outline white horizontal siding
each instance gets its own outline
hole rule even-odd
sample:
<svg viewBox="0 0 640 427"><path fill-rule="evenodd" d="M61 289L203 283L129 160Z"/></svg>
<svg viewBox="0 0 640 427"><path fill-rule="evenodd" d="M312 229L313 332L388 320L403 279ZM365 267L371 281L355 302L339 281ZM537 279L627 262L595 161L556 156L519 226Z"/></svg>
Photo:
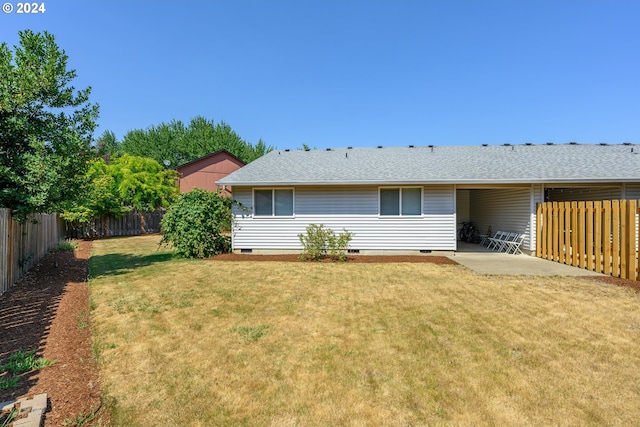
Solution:
<svg viewBox="0 0 640 427"><path fill-rule="evenodd" d="M455 224L453 215L431 215L423 217L410 217L382 218L375 216L323 216L297 215L295 218L237 218L234 230L234 249L303 249L297 235L304 232L309 224L322 224L338 234L344 232L345 229L354 234L349 247L353 249L374 250L455 250Z"/></svg>
<svg viewBox="0 0 640 427"><path fill-rule="evenodd" d="M633 184L626 184L624 198L632 200L632 199L639 200L640 198L640 184L636 183L631 183Z"/></svg>
<svg viewBox="0 0 640 427"><path fill-rule="evenodd" d="M434 214L439 215L448 215L455 212L454 185L435 185L433 186L429 186L423 187L423 195L424 215L430 215Z"/></svg>
<svg viewBox="0 0 640 427"><path fill-rule="evenodd" d="M300 187L295 189L295 210L296 216L301 215L346 215L351 214L376 215L378 211L378 187L336 187L331 188L321 187Z"/></svg>
<svg viewBox="0 0 640 427"><path fill-rule="evenodd" d="M531 250L531 241L530 237L531 225L531 188L486 189L471 190L471 210L472 220L483 235L490 225L493 233L500 230L527 234L522 246Z"/></svg>
<svg viewBox="0 0 640 427"><path fill-rule="evenodd" d="M531 203L530 222L531 226L530 229L528 246L531 251L536 250L537 240L537 204L544 202L544 186L541 184L533 184L532 187L532 198Z"/></svg>
<svg viewBox="0 0 640 427"><path fill-rule="evenodd" d="M547 193L548 197L547 201L590 201L613 200L621 199L622 195L622 185L618 185L614 186L584 186L572 188L548 188Z"/></svg>
<svg viewBox="0 0 640 427"><path fill-rule="evenodd" d="M364 250L455 250L455 219L453 186L436 186L423 188L423 196L424 216L390 217L378 217L378 186L360 186L339 188L327 187L296 187L294 197L294 217L253 217L251 212L252 204L252 189L247 187L234 187L233 198L243 204L246 210L235 209L235 223L233 233L233 248L239 249L302 250L298 235L305 232L307 226L311 224L322 224L340 234L345 229L354 234L349 248Z"/></svg>

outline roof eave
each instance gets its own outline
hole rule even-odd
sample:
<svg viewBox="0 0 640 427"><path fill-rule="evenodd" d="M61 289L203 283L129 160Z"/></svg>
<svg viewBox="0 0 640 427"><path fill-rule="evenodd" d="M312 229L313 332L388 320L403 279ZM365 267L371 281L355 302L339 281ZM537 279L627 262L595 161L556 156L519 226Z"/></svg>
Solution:
<svg viewBox="0 0 640 427"><path fill-rule="evenodd" d="M238 186L251 187L282 186L324 186L328 185L335 186L358 185L431 185L454 184L463 184L467 185L474 184L482 185L497 184L550 184L605 183L640 182L640 178L631 179L630 178L609 178L605 179L599 178L565 179L554 178L516 179L458 179L428 180L358 180L336 181L329 180L307 181L234 181L230 182L223 179L215 182L219 185Z"/></svg>

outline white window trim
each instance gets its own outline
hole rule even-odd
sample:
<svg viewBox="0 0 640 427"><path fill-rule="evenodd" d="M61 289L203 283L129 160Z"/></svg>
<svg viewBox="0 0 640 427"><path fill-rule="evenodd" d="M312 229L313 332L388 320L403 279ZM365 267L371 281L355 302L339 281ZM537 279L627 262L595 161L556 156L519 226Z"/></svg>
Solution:
<svg viewBox="0 0 640 427"><path fill-rule="evenodd" d="M295 217L295 187L267 187L263 188L252 188L252 211L253 217L258 218L291 218ZM292 190L292 207L293 215L275 215L275 190ZM270 190L272 194L271 203L272 201L272 215L260 215L256 214L256 208L255 191L268 191Z"/></svg>
<svg viewBox="0 0 640 427"><path fill-rule="evenodd" d="M424 217L424 186L378 186L378 218L395 218L402 217L413 218ZM411 189L416 188L420 189L420 214L416 215L402 215L402 189ZM381 215L381 198L380 193L382 189L399 189L399 215Z"/></svg>

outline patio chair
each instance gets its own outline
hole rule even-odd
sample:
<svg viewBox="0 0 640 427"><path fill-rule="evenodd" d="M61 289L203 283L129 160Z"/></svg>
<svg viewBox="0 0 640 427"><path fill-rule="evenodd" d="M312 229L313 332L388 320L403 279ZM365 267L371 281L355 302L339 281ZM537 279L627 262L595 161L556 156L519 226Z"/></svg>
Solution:
<svg viewBox="0 0 640 427"><path fill-rule="evenodd" d="M493 237L488 237L487 239L489 242L487 246L488 249L497 250L499 246L500 246L502 241L508 234L507 232L503 231L497 231Z"/></svg>
<svg viewBox="0 0 640 427"><path fill-rule="evenodd" d="M516 234L516 237L512 240L506 241L504 242L505 250L506 253L515 254L522 254L520 247L523 242L525 238L525 234L523 233L521 234Z"/></svg>
<svg viewBox="0 0 640 427"><path fill-rule="evenodd" d="M479 236L481 240L480 240L479 244L482 246L484 246L489 243L489 238L492 237L492 228L493 227L489 226L486 234L484 234Z"/></svg>

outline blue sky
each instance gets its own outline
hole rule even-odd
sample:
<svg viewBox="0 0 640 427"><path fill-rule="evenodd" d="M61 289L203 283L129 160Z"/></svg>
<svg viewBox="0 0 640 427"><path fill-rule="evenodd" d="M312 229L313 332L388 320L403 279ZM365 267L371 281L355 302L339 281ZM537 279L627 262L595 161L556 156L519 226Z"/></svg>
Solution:
<svg viewBox="0 0 640 427"><path fill-rule="evenodd" d="M187 122L196 115L227 123L244 139L255 144L259 138L278 149L299 148L304 144L317 148L413 145L464 145L557 142L605 143L640 142L640 1L488 0L463 1L409 0L340 0L108 1L48 0L45 14L22 14L14 12L0 14L0 40L15 46L19 30L50 31L69 57L69 66L78 72L75 87L93 86L92 100L101 105L98 134L111 129L120 140L126 132L177 119Z"/></svg>

